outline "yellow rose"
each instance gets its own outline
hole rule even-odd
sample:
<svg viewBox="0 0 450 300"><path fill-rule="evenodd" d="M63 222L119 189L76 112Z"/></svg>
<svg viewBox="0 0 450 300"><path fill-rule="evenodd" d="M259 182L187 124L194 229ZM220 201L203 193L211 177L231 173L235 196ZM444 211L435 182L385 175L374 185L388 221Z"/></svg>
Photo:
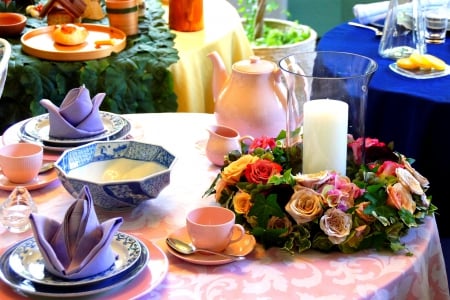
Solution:
<svg viewBox="0 0 450 300"><path fill-rule="evenodd" d="M235 184L240 181L242 174L246 168L247 165L252 163L259 159L257 156L249 155L242 155L238 160L234 161L224 168L221 174L222 179L226 181L227 184Z"/></svg>
<svg viewBox="0 0 450 300"><path fill-rule="evenodd" d="M239 192L233 197L233 201L234 211L239 214L247 214L251 207L251 195L245 192Z"/></svg>
<svg viewBox="0 0 450 300"><path fill-rule="evenodd" d="M347 237L350 233L352 226L352 220L351 215L349 215L339 209L335 208L329 208L325 213L320 220L320 227L325 234L327 235L329 240L334 244L339 244L345 241Z"/></svg>
<svg viewBox="0 0 450 300"><path fill-rule="evenodd" d="M402 183L397 183L392 186L388 186L386 190L388 195L386 202L387 205L395 208L399 210L403 208L407 210L413 214L416 208L416 204L412 197L410 192Z"/></svg>
<svg viewBox="0 0 450 300"><path fill-rule="evenodd" d="M319 217L322 213L322 203L325 201L322 195L309 188L302 187L304 188L296 188L294 193L291 197L290 201L286 204L285 208L286 210L296 222L297 224L306 223L311 221Z"/></svg>

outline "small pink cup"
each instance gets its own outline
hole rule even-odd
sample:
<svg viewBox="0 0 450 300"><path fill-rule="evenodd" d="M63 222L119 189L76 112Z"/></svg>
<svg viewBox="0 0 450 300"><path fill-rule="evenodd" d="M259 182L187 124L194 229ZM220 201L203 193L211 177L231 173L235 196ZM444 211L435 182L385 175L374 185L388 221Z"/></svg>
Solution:
<svg viewBox="0 0 450 300"><path fill-rule="evenodd" d="M32 181L38 174L43 162L43 147L37 144L25 143L14 143L0 148L0 164L3 174L7 177L10 182L20 184Z"/></svg>
<svg viewBox="0 0 450 300"><path fill-rule="evenodd" d="M234 243L240 240L244 237L245 231L241 225L235 223L235 215L231 210L217 206L208 206L195 209L187 215L186 222L187 231L190 237L192 242L197 248L220 252L226 249L230 243Z"/></svg>

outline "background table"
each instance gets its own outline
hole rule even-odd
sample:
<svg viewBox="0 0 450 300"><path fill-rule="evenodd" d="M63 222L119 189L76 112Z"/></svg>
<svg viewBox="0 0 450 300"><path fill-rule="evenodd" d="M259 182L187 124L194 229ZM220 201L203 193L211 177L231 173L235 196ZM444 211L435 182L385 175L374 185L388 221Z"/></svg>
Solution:
<svg viewBox="0 0 450 300"><path fill-rule="evenodd" d="M171 184L163 190L157 198L146 202L137 208L120 214L125 218L120 230L136 236L147 244L153 242L166 252L170 263L167 277L159 286L141 299L290 299L362 299L366 300L391 299L450 299L440 242L434 218L429 217L423 225L412 230L404 239L415 256L408 256L386 252L364 251L352 255L336 253L327 254L311 251L293 256L276 249L265 251L259 246L250 254L246 260L225 265L211 266L194 265L183 261L169 254L163 241L168 235L184 226L186 213L194 208L215 203L211 198L201 198L219 170L209 162L204 154L204 148L208 133L205 128L215 122L214 115L190 113L126 114L133 127L131 134L135 139L162 145L176 155L178 159L171 174ZM72 199L59 182L55 182L43 189L31 192L40 213L61 220ZM145 285L149 275L142 274L126 286L92 298L97 299L132 299ZM13 234L0 227L0 254L16 242L31 235L30 231L22 234ZM23 299L0 281L0 300ZM18 137L12 131L3 136L3 141L9 143ZM99 210L100 219L105 220L118 214ZM0 190L0 197L5 198L9 193Z"/></svg>
<svg viewBox="0 0 450 300"><path fill-rule="evenodd" d="M102 110L118 113L151 112L173 112L177 110L177 98L173 88L173 79L168 67L179 59L177 51L173 46L174 34L170 32L163 18L164 11L159 0L146 0L146 16L140 19L138 35L127 37L127 47L118 54L113 54L109 57L94 60L66 62L46 60L27 55L22 50L19 38L8 38L13 46L12 56L9 63L8 74L3 94L1 98L0 121L0 131L3 132L9 125L32 116L47 112L38 102L44 98L49 99L59 105L69 90L84 84L90 91L92 96L100 92L105 92L106 96L101 105ZM27 30L47 26L46 21L29 17L27 24ZM94 23L108 25L108 19L104 18Z"/></svg>
<svg viewBox="0 0 450 300"><path fill-rule="evenodd" d="M221 56L228 71L230 73L232 64L240 60L249 58L253 53L250 44L242 27L241 19L236 9L226 0L210 0L204 2L204 30L196 32L187 32L171 31L176 35L175 40L175 47L179 52L180 59L169 67L174 79L174 90L178 98L178 112L214 112L214 102L212 92L212 64L207 54L213 51L217 51ZM168 6L164 6L167 11Z"/></svg>
<svg viewBox="0 0 450 300"><path fill-rule="evenodd" d="M417 160L413 165L416 169L429 179L431 186L430 193L433 197L433 201L439 208L439 213L436 217L440 234L446 237L450 236L450 223L446 214L450 209L450 190L448 186L448 176L444 175L450 168L450 137L448 132L450 111L450 76L433 79L420 80L403 77L391 71L387 66L394 61L378 56L378 47L380 40L370 30L352 27L345 23L334 28L324 35L317 46L317 50L330 50L351 52L367 56L375 60L378 64L378 68L369 84L368 101L366 123L366 136L376 137L386 142L393 141L397 150L402 153ZM450 40L448 36L446 43L441 45L427 45L428 53L436 55L450 64Z"/></svg>

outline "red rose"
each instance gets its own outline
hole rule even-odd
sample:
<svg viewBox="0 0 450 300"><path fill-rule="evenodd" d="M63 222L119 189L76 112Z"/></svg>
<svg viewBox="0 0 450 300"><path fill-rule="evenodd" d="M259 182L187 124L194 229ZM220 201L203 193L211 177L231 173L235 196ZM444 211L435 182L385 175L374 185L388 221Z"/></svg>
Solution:
<svg viewBox="0 0 450 300"><path fill-rule="evenodd" d="M253 163L246 166L245 172L245 176L248 182L253 183L261 183L266 184L270 177L276 174L280 174L282 170L282 166L274 162L264 159L260 159Z"/></svg>

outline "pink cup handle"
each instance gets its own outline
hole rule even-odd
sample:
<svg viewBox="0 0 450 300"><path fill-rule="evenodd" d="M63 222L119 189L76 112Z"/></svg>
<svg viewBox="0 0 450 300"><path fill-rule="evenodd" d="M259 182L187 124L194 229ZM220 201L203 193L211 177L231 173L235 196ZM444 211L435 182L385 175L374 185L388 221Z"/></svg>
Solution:
<svg viewBox="0 0 450 300"><path fill-rule="evenodd" d="M242 225L238 224L234 224L232 230L232 237L230 241L230 244L236 242L240 240L244 237L245 233L245 230ZM235 236L238 235L237 237Z"/></svg>

